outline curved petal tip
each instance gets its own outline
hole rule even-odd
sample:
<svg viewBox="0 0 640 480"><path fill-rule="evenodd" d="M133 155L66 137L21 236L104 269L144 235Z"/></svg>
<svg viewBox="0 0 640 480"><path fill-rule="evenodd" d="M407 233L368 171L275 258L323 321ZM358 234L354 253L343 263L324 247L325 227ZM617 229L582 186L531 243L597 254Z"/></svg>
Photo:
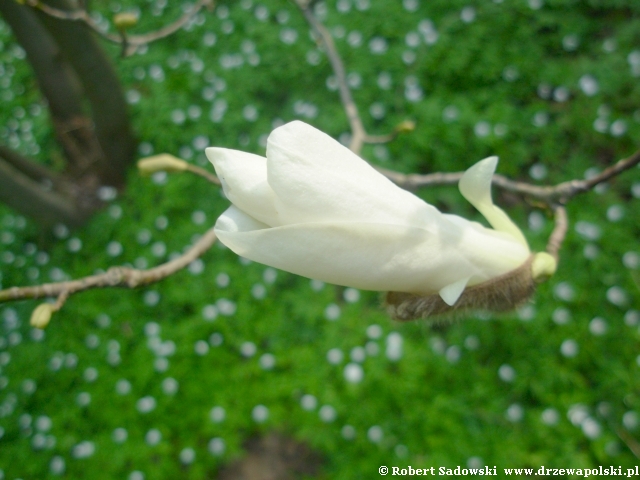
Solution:
<svg viewBox="0 0 640 480"><path fill-rule="evenodd" d="M471 277L465 277L442 288L439 292L439 294L442 299L447 305L452 306L454 305L462 294L465 288Z"/></svg>
<svg viewBox="0 0 640 480"><path fill-rule="evenodd" d="M492 156L478 162L465 171L459 183L459 189L462 195L473 205L480 210L476 204L492 203L491 194L491 186L492 178L498 163L498 156Z"/></svg>

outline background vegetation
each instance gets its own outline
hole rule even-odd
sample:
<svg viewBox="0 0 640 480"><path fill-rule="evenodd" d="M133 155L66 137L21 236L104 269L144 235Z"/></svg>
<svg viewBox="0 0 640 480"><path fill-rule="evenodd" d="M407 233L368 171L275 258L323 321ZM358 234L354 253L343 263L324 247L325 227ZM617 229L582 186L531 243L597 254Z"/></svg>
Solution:
<svg viewBox="0 0 640 480"><path fill-rule="evenodd" d="M61 477L108 479L215 478L218 468L243 455L244 441L273 431L304 441L324 458L319 479L375 478L380 465L414 466L583 467L636 465L640 399L640 315L638 303L640 176L637 168L569 204L571 226L557 275L539 289L534 302L511 315L472 317L448 326L392 323L383 313L377 293L335 288L242 260L219 244L187 270L147 289L93 291L72 297L44 333L27 325L35 301L0 306L0 479ZM458 171L491 154L500 155L499 173L535 183L554 183L587 175L639 149L640 137L640 4L621 0L505 0L501 1L417 0L333 0L315 7L333 34L347 67L350 83L370 133L386 133L404 119L416 120L417 129L387 145L364 148L363 155L375 164L407 172ZM263 153L266 136L275 125L299 118L343 140L347 127L328 60L311 38L305 21L291 2L241 0L222 3L177 34L125 60L107 45L127 91L141 156L168 151L202 166L207 164L202 150L210 144ZM6 208L0 208L0 282L3 288L82 276L115 264L156 265L180 252L228 206L218 190L194 177L157 175L143 180L132 170L127 189L87 226L74 232L57 225L51 237ZM0 22L0 141L53 166L57 156L46 112L23 54L7 27ZM113 13L135 7L141 11L140 32L159 27L179 15L184 5L163 0L91 3L106 26ZM497 200L525 230L533 248L543 248L552 226L545 213L515 197L495 192ZM446 211L475 216L454 187L423 190L417 194Z"/></svg>

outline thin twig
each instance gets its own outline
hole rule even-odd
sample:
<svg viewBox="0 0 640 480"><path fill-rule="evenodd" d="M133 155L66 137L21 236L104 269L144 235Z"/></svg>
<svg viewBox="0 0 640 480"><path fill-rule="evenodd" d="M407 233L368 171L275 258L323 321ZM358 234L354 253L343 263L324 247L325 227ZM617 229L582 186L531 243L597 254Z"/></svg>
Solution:
<svg viewBox="0 0 640 480"><path fill-rule="evenodd" d="M201 167L192 164L188 164L187 168L186 170L199 176L200 176L208 181L213 184L214 184L220 187L221 183L218 177L207 170Z"/></svg>
<svg viewBox="0 0 640 480"><path fill-rule="evenodd" d="M367 144L376 144L387 143L393 140L398 136L398 132L394 131L394 132L389 134L383 135L373 135L365 134L364 139L363 137L363 142Z"/></svg>
<svg viewBox="0 0 640 480"><path fill-rule="evenodd" d="M623 428L615 426L611 421L612 428L616 434L620 439L629 449L636 458L640 459L640 444L628 431Z"/></svg>
<svg viewBox="0 0 640 480"><path fill-rule="evenodd" d="M542 201L550 205L555 204L565 204L578 194L592 190L595 186L612 178L640 163L640 150L629 157L619 161L599 174L587 180L571 180L551 186L538 186L523 182L514 181L498 174L494 175L492 181L494 185L504 190L529 196ZM422 174L405 174L388 169L378 168L380 172L400 187L411 190L426 186L449 185L458 183L464 172Z"/></svg>
<svg viewBox="0 0 640 480"><path fill-rule="evenodd" d="M88 289L112 287L134 288L158 282L184 268L207 251L217 239L212 226L189 250L177 258L153 268L143 270L122 266L111 267L106 272L73 280L26 287L14 287L0 291L0 303L10 301L50 297L58 297L58 302L64 303L68 296Z"/></svg>
<svg viewBox="0 0 640 480"><path fill-rule="evenodd" d="M555 258L556 262L559 262L559 252L563 241L568 230L568 218L566 208L561 205L557 205L554 209L554 219L555 225L547 244L546 251Z"/></svg>
<svg viewBox="0 0 640 480"><path fill-rule="evenodd" d="M300 9L303 15L312 28L324 47L329 60L337 82L341 101L350 125L351 134L351 138L349 146L350 150L359 155L365 143L385 143L394 139L398 133L397 131L387 135L375 136L367 134L347 81L346 70L343 62L339 54L332 36L328 30L314 14L311 1L297 0L296 3Z"/></svg>
<svg viewBox="0 0 640 480"><path fill-rule="evenodd" d="M599 174L587 180L575 180L562 183L555 187L558 191L558 199L565 202L577 194L589 191L599 184L604 182L637 165L640 164L640 149L627 158L619 161Z"/></svg>
<svg viewBox="0 0 640 480"><path fill-rule="evenodd" d="M214 4L214 0L198 0L191 9L190 9L174 22L159 29L145 34L135 35L112 34L104 31L85 9L67 10L63 10L52 7L39 0L25 0L26 4L41 11L46 14L57 19L83 22L90 28L103 38L113 43L126 46L126 53L123 49L123 55L130 55L135 52L138 47L148 44L171 35L190 21L201 9L205 7L212 11Z"/></svg>
<svg viewBox="0 0 640 480"><path fill-rule="evenodd" d="M298 0L297 4L301 10L305 18L321 41L324 46L337 82L341 101L343 105L350 125L352 136L349 148L353 151L358 154L361 150L366 134L363 123L360 117L357 107L347 83L346 72L343 62L337 51L332 35L313 13L312 8L309 4L303 4L302 0Z"/></svg>

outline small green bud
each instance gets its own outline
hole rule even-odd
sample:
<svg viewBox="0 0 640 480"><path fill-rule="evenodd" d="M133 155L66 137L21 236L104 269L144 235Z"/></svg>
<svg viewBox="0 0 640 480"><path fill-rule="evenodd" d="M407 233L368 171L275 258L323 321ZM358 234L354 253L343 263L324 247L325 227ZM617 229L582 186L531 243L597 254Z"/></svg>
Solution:
<svg viewBox="0 0 640 480"><path fill-rule="evenodd" d="M53 313L55 309L53 305L49 303L44 303L37 306L32 313L30 320L30 325L35 328L44 329L49 323Z"/></svg>
<svg viewBox="0 0 640 480"><path fill-rule="evenodd" d="M122 12L114 15L113 20L115 27L119 30L123 31L129 29L137 24L139 19L138 15L132 12Z"/></svg>
<svg viewBox="0 0 640 480"><path fill-rule="evenodd" d="M414 121L410 120L405 120L398 124L395 128L395 132L398 133L408 133L414 131L416 127L416 123Z"/></svg>
<svg viewBox="0 0 640 480"><path fill-rule="evenodd" d="M187 170L188 166L188 163L170 154L161 154L144 158L137 162L137 166L141 174L146 175L150 175L158 171L175 172L181 172Z"/></svg>
<svg viewBox="0 0 640 480"><path fill-rule="evenodd" d="M557 261L553 256L545 252L540 252L535 254L532 262L531 269L532 277L536 282L541 283L549 279L555 272L557 268Z"/></svg>

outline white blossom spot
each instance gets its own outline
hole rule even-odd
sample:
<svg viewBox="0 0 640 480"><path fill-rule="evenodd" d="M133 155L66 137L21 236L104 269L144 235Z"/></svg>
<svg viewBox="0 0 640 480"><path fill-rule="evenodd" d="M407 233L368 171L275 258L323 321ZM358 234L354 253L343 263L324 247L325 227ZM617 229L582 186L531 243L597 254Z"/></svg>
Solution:
<svg viewBox="0 0 640 480"><path fill-rule="evenodd" d="M323 405L319 410L319 416L322 421L326 423L332 422L336 419L337 415L335 408L329 405Z"/></svg>
<svg viewBox="0 0 640 480"><path fill-rule="evenodd" d="M212 422L216 423L220 423L224 420L226 416L226 412L224 408L220 406L214 406L210 411L209 415Z"/></svg>
<svg viewBox="0 0 640 480"><path fill-rule="evenodd" d="M348 363L344 369L344 376L348 383L359 383L363 380L364 376L364 371L361 365L357 363Z"/></svg>
<svg viewBox="0 0 640 480"><path fill-rule="evenodd" d="M373 425L375 426L370 427L367 432L367 438L373 443L380 443L384 437L384 433L381 427L377 425Z"/></svg>
<svg viewBox="0 0 640 480"><path fill-rule="evenodd" d="M338 320L341 314L341 310L339 306L337 304L333 303L331 304L330 304L325 308L324 315L327 320L332 321Z"/></svg>
<svg viewBox="0 0 640 480"><path fill-rule="evenodd" d="M524 410L520 404L514 403L509 406L506 411L505 416L508 420L514 423L520 422L524 416Z"/></svg>
<svg viewBox="0 0 640 480"><path fill-rule="evenodd" d="M145 442L150 446L154 446L158 444L159 444L162 439L162 435L160 431L157 429L150 429L145 435Z"/></svg>
<svg viewBox="0 0 640 480"><path fill-rule="evenodd" d="M327 359L330 364L336 365L342 362L344 357L343 351L337 348L332 348L334 349L329 350L327 354Z"/></svg>
<svg viewBox="0 0 640 480"><path fill-rule="evenodd" d="M150 396L146 396L139 399L136 403L136 407L139 412L144 414L149 412L155 409L157 403L154 397Z"/></svg>
<svg viewBox="0 0 640 480"><path fill-rule="evenodd" d="M214 437L209 441L208 446L208 450L212 455L217 456L221 456L224 452L226 447L225 443L223 439L219 437Z"/></svg>
<svg viewBox="0 0 640 480"><path fill-rule="evenodd" d="M555 425L559 422L560 418L558 411L552 408L546 408L541 415L542 422L549 426Z"/></svg>
<svg viewBox="0 0 640 480"><path fill-rule="evenodd" d="M626 411L622 418L622 422L625 428L632 431L636 429L640 423L640 420L637 413L634 411Z"/></svg>
<svg viewBox="0 0 640 480"><path fill-rule="evenodd" d="M614 285L607 290L606 295L608 301L613 304L620 307L625 306L628 302L628 295L626 291L620 286Z"/></svg>
<svg viewBox="0 0 640 480"><path fill-rule="evenodd" d="M590 321L589 325L589 329L592 334L596 336L601 336L605 334L607 330L607 324L605 320L600 317L595 317Z"/></svg>
<svg viewBox="0 0 640 480"><path fill-rule="evenodd" d="M447 348L445 352L445 357L448 362L453 364L457 363L460 359L461 355L461 351L460 347L456 345L452 345Z"/></svg>
<svg viewBox="0 0 640 480"><path fill-rule="evenodd" d="M563 356L570 358L575 357L578 353L579 349L578 345L576 341L572 339L568 339L563 341L560 347L560 351Z"/></svg>
<svg viewBox="0 0 640 480"><path fill-rule="evenodd" d="M243 342L240 348L240 352L243 357L248 358L249 358L255 355L257 351L257 347L254 342L246 341L248 342Z"/></svg>
<svg viewBox="0 0 640 480"><path fill-rule="evenodd" d="M253 408L252 413L252 417L254 421L258 423L262 423L266 421L267 420L269 415L269 411L267 407L263 405L258 405Z"/></svg>
<svg viewBox="0 0 640 480"><path fill-rule="evenodd" d="M300 402L303 409L307 411L311 411L315 409L317 406L317 402L318 404L316 397L310 394L306 394L301 397L301 398Z"/></svg>
<svg viewBox="0 0 640 480"><path fill-rule="evenodd" d="M499 367L498 372L499 378L505 382L513 382L516 377L516 373L515 369L511 366L507 364L504 364Z"/></svg>
<svg viewBox="0 0 640 480"><path fill-rule="evenodd" d="M194 461L196 456L195 451L193 448L187 447L182 450L179 455L180 460L182 464L187 465L191 465Z"/></svg>
<svg viewBox="0 0 640 480"><path fill-rule="evenodd" d="M589 74L584 74L579 80L579 85L584 94L588 96L593 96L598 93L599 89L599 85L597 80L593 76Z"/></svg>
<svg viewBox="0 0 640 480"><path fill-rule="evenodd" d="M467 6L462 9L460 16L461 20L465 23L470 23L474 21L476 17L476 11L474 7L470 6Z"/></svg>

